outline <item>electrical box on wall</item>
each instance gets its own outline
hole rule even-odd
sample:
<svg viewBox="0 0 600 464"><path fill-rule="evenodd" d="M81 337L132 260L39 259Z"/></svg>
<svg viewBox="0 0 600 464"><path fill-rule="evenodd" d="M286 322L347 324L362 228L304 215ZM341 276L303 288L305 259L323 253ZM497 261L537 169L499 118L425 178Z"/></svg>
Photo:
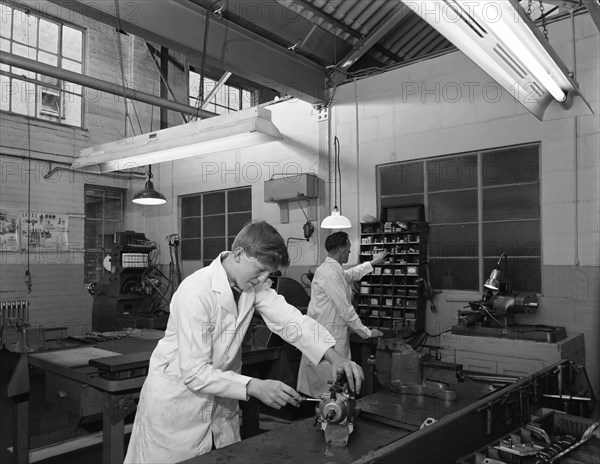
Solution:
<svg viewBox="0 0 600 464"><path fill-rule="evenodd" d="M264 182L264 197L266 202L279 202L294 201L300 199L314 199L318 197L318 186L319 178L313 174L300 174L298 175L275 178Z"/></svg>

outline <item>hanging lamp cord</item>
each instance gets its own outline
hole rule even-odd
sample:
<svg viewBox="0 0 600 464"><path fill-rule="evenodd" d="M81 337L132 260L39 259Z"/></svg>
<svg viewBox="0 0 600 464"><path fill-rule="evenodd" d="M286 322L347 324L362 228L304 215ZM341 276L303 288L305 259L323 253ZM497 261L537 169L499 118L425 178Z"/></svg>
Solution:
<svg viewBox="0 0 600 464"><path fill-rule="evenodd" d="M339 188L340 198L339 209L340 215L342 210L342 181L341 176L340 161L339 157L340 153L340 144L339 140L336 135L334 138L334 167L335 171L334 184L334 189L335 205L337 208L337 200L338 178L339 180Z"/></svg>
<svg viewBox="0 0 600 464"><path fill-rule="evenodd" d="M208 34L209 31L210 17L212 13L212 8L207 11L204 31L203 46L202 57L200 70L199 81L199 85L198 96L196 104L196 113L195 118L196 120L200 119L200 112L202 105L204 102L204 76L206 59Z"/></svg>
<svg viewBox="0 0 600 464"><path fill-rule="evenodd" d="M115 0L116 34L116 44L119 61L123 92L125 112L125 117L124 136L128 137L127 124L129 121L133 135L135 135L135 131L129 110L126 94L127 83L125 75L123 53L120 34L123 30L120 17L120 13L119 0ZM133 102L130 103L133 109L140 132L143 133L143 132L137 110Z"/></svg>
<svg viewBox="0 0 600 464"><path fill-rule="evenodd" d="M32 279L30 267L30 255L31 233L31 127L30 129L31 123L30 118L32 117L29 110L30 100L29 95L27 98L27 141L28 163L28 178L27 201L27 242L26 257L25 282L27 293L31 293L32 289ZM28 20L27 30L28 42L30 38L29 35L29 22ZM31 13L27 11L26 13L28 17Z"/></svg>
<svg viewBox="0 0 600 464"><path fill-rule="evenodd" d="M28 182L27 205L27 249L26 254L27 260L27 264L25 272L25 284L27 289L27 293L31 293L32 289L32 278L30 268L30 260L31 226L31 140L30 121L28 116L27 123L27 131L28 153Z"/></svg>

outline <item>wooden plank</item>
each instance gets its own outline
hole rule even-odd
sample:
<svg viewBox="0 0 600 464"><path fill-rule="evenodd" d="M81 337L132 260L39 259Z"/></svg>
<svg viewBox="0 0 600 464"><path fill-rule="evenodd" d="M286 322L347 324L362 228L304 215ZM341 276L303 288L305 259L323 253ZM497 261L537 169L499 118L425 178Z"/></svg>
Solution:
<svg viewBox="0 0 600 464"><path fill-rule="evenodd" d="M120 353L100 349L95 347L88 346L86 347L55 351L30 355L30 364L36 365L37 360L43 361L64 367L72 368L86 366L92 359L117 356Z"/></svg>
<svg viewBox="0 0 600 464"><path fill-rule="evenodd" d="M466 351L476 353L483 353L505 357L533 359L540 359L552 364L563 359L568 359L576 363L583 363L585 359L583 333L568 333L566 338L555 343L540 342L527 340L510 339L450 334L443 335L440 343L442 350L450 351Z"/></svg>

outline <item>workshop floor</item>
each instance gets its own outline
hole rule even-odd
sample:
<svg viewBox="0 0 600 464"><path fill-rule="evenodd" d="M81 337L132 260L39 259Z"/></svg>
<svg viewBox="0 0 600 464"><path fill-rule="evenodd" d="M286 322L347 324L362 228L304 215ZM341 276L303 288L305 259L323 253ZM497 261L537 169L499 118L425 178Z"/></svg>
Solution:
<svg viewBox="0 0 600 464"><path fill-rule="evenodd" d="M100 431L102 426L100 421L86 419L83 423L79 423L79 419L57 411L56 407L45 398L45 377L40 372L36 375L34 370L30 379L30 412L29 416L30 434L30 448L34 449L44 445ZM13 423L14 407L11 399L7 398L7 386L14 368L19 357L5 350L0 350L0 463L9 464L13 462L13 454L7 449L13 445ZM102 460L101 444L37 462L43 464L80 464L84 462L88 464L100 464ZM283 423L291 422L284 417L276 417L261 414L260 419L260 431L268 431ZM125 439L126 447L129 439L129 433Z"/></svg>

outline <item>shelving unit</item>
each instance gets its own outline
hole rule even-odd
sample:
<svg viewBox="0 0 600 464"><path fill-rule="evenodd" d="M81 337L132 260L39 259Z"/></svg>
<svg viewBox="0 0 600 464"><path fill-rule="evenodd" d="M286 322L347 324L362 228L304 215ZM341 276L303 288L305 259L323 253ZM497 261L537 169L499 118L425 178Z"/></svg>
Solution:
<svg viewBox="0 0 600 464"><path fill-rule="evenodd" d="M373 327L396 329L408 327L414 332L424 331L425 300L421 291L421 280L425 275L425 263L427 259L427 234L428 228L426 223L410 223L408 228L403 224L393 222L361 224L360 263L372 260L374 255L386 250L391 252L385 263L374 267L373 272L363 277L359 283L358 304L358 313L364 324Z"/></svg>

